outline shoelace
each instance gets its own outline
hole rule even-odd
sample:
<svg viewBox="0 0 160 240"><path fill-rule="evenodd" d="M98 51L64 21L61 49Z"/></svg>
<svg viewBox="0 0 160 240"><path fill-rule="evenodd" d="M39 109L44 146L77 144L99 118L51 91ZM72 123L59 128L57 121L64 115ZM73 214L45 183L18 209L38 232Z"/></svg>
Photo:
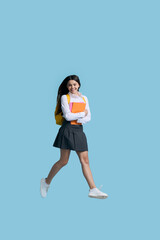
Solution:
<svg viewBox="0 0 160 240"><path fill-rule="evenodd" d="M99 189L101 192L101 188L104 186L102 185L101 184L99 188L96 189ZM90 190L90 189L89 188L89 190Z"/></svg>

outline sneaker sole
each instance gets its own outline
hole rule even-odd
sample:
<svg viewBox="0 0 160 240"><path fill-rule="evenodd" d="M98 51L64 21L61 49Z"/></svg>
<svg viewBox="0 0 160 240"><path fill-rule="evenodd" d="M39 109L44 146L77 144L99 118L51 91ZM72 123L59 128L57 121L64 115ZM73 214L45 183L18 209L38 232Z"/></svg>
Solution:
<svg viewBox="0 0 160 240"><path fill-rule="evenodd" d="M92 196L88 195L88 197L101 199L105 199L109 196Z"/></svg>

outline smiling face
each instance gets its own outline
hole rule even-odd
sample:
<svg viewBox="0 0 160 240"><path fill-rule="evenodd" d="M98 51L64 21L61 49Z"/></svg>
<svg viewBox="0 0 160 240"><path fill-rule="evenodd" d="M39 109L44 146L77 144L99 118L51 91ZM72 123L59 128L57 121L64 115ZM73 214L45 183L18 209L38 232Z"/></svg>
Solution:
<svg viewBox="0 0 160 240"><path fill-rule="evenodd" d="M70 93L71 92L73 94L77 94L78 96L78 90L80 86L81 85L77 84L79 83L74 80L69 80L67 84L67 87Z"/></svg>

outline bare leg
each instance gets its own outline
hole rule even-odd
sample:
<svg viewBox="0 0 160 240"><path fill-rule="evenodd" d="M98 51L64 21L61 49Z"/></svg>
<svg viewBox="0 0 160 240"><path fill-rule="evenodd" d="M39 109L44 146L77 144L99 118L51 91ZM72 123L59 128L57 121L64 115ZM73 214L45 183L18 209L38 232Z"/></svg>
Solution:
<svg viewBox="0 0 160 240"><path fill-rule="evenodd" d="M50 184L53 178L63 166L65 166L68 162L70 154L70 150L68 149L60 149L60 160L55 163L52 167L49 173L47 178L46 179L46 183L49 184Z"/></svg>
<svg viewBox="0 0 160 240"><path fill-rule="evenodd" d="M85 177L88 184L90 188L91 189L96 187L95 183L94 182L92 174L90 169L88 155L88 151L83 151L85 152L76 152L80 160L81 164L84 177Z"/></svg>

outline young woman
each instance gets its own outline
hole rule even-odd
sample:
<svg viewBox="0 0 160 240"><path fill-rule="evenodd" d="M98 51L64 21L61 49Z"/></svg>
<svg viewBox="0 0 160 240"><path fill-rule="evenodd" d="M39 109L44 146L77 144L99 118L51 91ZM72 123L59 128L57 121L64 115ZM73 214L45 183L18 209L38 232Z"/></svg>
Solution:
<svg viewBox="0 0 160 240"><path fill-rule="evenodd" d="M48 189L53 178L61 168L65 166L68 162L71 150L76 151L80 161L82 167L82 171L85 178L90 188L88 196L91 197L103 199L109 196L108 195L100 191L96 186L94 182L89 163L88 152L88 147L86 135L83 131L83 125L91 120L91 114L87 97L81 94L79 91L81 84L78 76L74 75L70 75L65 78L59 87L57 97L57 105L58 107L57 114L62 112L64 119L62 125L59 129L58 133L54 142L52 146L60 148L60 159L52 167L47 177L41 179L40 192L42 197L46 197ZM77 113L78 110L73 111L74 106L76 110L77 105L79 109L83 106L84 110Z"/></svg>

